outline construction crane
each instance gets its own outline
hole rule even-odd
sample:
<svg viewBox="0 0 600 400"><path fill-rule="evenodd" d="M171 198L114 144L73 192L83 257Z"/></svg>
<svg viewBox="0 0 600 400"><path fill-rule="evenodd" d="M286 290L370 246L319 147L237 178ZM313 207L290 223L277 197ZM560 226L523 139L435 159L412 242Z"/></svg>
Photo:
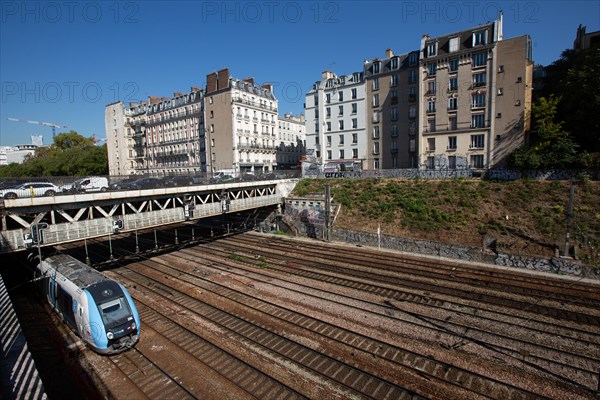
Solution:
<svg viewBox="0 0 600 400"><path fill-rule="evenodd" d="M38 125L48 126L52 128L52 138L54 139L56 131L56 128L68 128L68 126L63 126L52 123L47 122L43 122L27 120L20 119L8 117L7 120L9 120L15 122L20 122L33 124Z"/></svg>

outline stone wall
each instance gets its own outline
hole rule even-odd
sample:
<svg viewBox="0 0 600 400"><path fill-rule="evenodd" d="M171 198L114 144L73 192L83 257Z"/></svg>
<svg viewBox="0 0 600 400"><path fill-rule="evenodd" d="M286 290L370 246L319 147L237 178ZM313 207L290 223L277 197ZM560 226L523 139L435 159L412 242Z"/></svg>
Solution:
<svg viewBox="0 0 600 400"><path fill-rule="evenodd" d="M575 260L556 258L551 259L519 256L499 253L485 252L482 249L423 240L410 239L385 235L380 235L380 247L389 249L412 253L476 262L480 262L516 268L555 273L559 275L565 275L600 280L600 267L585 265ZM372 247L378 247L378 236L372 233L333 229L332 240Z"/></svg>

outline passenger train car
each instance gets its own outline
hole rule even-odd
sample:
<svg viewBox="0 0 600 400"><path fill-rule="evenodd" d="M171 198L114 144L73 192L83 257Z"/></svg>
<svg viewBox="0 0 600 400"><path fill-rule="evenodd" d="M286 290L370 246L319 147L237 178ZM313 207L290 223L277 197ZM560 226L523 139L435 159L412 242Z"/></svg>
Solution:
<svg viewBox="0 0 600 400"><path fill-rule="evenodd" d="M46 299L52 307L61 317L92 349L101 354L115 354L133 347L139 339L140 333L140 319L133 300L123 285L109 278L87 265L68 255L58 254L46 258L40 263L36 256L34 261L35 265L34 279Z"/></svg>

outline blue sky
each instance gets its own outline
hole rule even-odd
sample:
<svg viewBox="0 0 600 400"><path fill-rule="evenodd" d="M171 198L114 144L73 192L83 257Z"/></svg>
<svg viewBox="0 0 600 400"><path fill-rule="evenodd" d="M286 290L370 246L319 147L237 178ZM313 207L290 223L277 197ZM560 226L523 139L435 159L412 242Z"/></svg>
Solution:
<svg viewBox="0 0 600 400"><path fill-rule="evenodd" d="M344 74L360 70L363 60L383 57L387 48L402 53L417 49L424 33L433 37L466 29L496 19L500 9L504 14L504 38L528 34L533 38L535 63L546 65L556 60L564 49L571 47L579 24L586 26L588 32L600 30L600 1L370 1L252 1L248 2L200 1L88 1L90 2L0 1L0 145L12 145L30 142L30 134L42 134L47 145L51 142L51 128L9 121L8 117L50 122L68 126L86 136L104 137L104 106L117 100L134 101L146 99L150 95L171 97L174 91L187 91L192 86L204 86L207 73L226 67L238 78L253 76L257 83L273 82L280 112L303 113L304 95L325 69Z"/></svg>

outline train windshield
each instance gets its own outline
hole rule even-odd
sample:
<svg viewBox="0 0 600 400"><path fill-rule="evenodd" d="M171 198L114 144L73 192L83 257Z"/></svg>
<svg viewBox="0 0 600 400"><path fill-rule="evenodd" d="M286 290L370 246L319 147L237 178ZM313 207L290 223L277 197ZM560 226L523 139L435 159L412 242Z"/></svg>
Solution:
<svg viewBox="0 0 600 400"><path fill-rule="evenodd" d="M108 326L113 326L116 324L121 323L129 317L131 316L131 312L127 303L126 299L123 297L119 297L119 298L100 304L99 307L103 321Z"/></svg>

